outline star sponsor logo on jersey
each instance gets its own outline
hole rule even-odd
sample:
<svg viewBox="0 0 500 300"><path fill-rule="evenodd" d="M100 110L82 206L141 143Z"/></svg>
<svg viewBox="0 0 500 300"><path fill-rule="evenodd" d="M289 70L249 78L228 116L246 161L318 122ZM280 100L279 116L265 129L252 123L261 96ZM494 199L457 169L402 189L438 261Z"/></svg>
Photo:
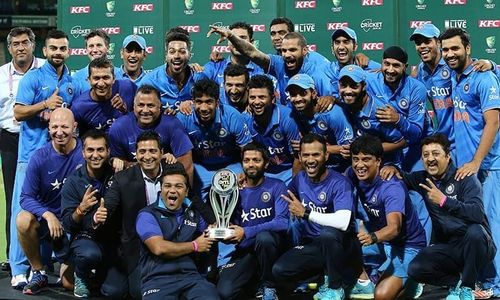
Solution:
<svg viewBox="0 0 500 300"><path fill-rule="evenodd" d="M135 12L150 12L154 11L154 4L150 3L141 3L139 4L133 4L132 7L132 11Z"/></svg>
<svg viewBox="0 0 500 300"><path fill-rule="evenodd" d="M154 289L149 289L143 293L143 297L146 297L144 296L155 294L161 291L161 289L159 288L152 288Z"/></svg>
<svg viewBox="0 0 500 300"><path fill-rule="evenodd" d="M282 131L276 130L275 130L272 135L273 139L277 141L282 141L284 137L282 133L280 132Z"/></svg>
<svg viewBox="0 0 500 300"><path fill-rule="evenodd" d="M105 15L107 16L105 17L114 17L116 13L114 12L116 4L116 1L110 1L106 2L106 9L107 11Z"/></svg>
<svg viewBox="0 0 500 300"><path fill-rule="evenodd" d="M492 86L489 90L490 94L489 92L488 100L499 100L499 93L498 95L496 87Z"/></svg>
<svg viewBox="0 0 500 300"><path fill-rule="evenodd" d="M269 155L282 154L285 152L285 147L274 147L268 146L267 151L268 149Z"/></svg>
<svg viewBox="0 0 500 300"><path fill-rule="evenodd" d="M467 0L444 0L444 5L465 5L467 4Z"/></svg>
<svg viewBox="0 0 500 300"><path fill-rule="evenodd" d="M487 9L494 9L495 7L495 5L494 0L486 0L484 6Z"/></svg>
<svg viewBox="0 0 500 300"><path fill-rule="evenodd" d="M361 0L361 5L364 6L382 6L383 4L383 0Z"/></svg>
<svg viewBox="0 0 500 300"><path fill-rule="evenodd" d="M56 177L55 181L50 183L52 187L53 192L55 190L59 190L66 180L66 178L65 178L61 181L59 181Z"/></svg>
<svg viewBox="0 0 500 300"><path fill-rule="evenodd" d="M184 29L188 32L191 33L199 33L201 30L200 25L180 25L179 27L183 28Z"/></svg>
<svg viewBox="0 0 500 300"><path fill-rule="evenodd" d="M192 227L196 227L197 225L197 223L192 221L188 219L185 219L184 221L184 225L190 226Z"/></svg>
<svg viewBox="0 0 500 300"><path fill-rule="evenodd" d="M379 21L373 21L373 19L369 18L367 18L362 21L360 25L361 29L362 29L366 32L370 31L371 30L381 30L382 28L383 22Z"/></svg>
<svg viewBox="0 0 500 300"><path fill-rule="evenodd" d="M269 202L271 198L271 194L268 192L263 192L261 195L261 201L265 203Z"/></svg>
<svg viewBox="0 0 500 300"><path fill-rule="evenodd" d="M150 35L154 34L154 26L148 25L141 25L137 26L133 26L133 34L138 35Z"/></svg>
<svg viewBox="0 0 500 300"><path fill-rule="evenodd" d="M500 19L496 20L478 20L478 27L483 28L499 28L500 26Z"/></svg>
<svg viewBox="0 0 500 300"><path fill-rule="evenodd" d="M327 30L330 31L336 30L345 27L349 27L349 23L347 22L334 22L332 23L327 23Z"/></svg>
<svg viewBox="0 0 500 300"><path fill-rule="evenodd" d="M90 33L91 29L87 28L82 28L82 26L80 25L75 25L70 29L70 33L74 38L78 38L80 36L84 36Z"/></svg>
<svg viewBox="0 0 500 300"><path fill-rule="evenodd" d="M298 24L294 24L294 28L296 32L315 32L315 23L302 23Z"/></svg>
<svg viewBox="0 0 500 300"><path fill-rule="evenodd" d="M241 219L242 217L242 223L246 222L250 222L252 220L258 219L267 218L272 216L272 213L273 207L270 207L266 208L261 208L263 209L256 208L252 208L247 212L244 211L246 210L242 210Z"/></svg>
<svg viewBox="0 0 500 300"><path fill-rule="evenodd" d="M71 6L70 9L70 14L89 14L91 11L91 7L89 6Z"/></svg>
<svg viewBox="0 0 500 300"><path fill-rule="evenodd" d="M380 217L380 210L378 209L371 208L367 203L363 203L363 205L365 208L368 214L372 215L376 217Z"/></svg>
<svg viewBox="0 0 500 300"><path fill-rule="evenodd" d="M446 187L445 192L450 195L453 194L454 190L455 192L455 187L453 183L450 184Z"/></svg>
<svg viewBox="0 0 500 300"><path fill-rule="evenodd" d="M366 119L363 119L361 122L361 126L366 129L369 129L371 127L371 123Z"/></svg>
<svg viewBox="0 0 500 300"><path fill-rule="evenodd" d="M450 27L456 28L467 29L467 20L463 19L452 19L450 20L445 20L444 23L444 27L447 28L452 28Z"/></svg>
<svg viewBox="0 0 500 300"><path fill-rule="evenodd" d="M251 14L256 14L260 13L260 7L259 9L260 0L250 0L251 9L249 10Z"/></svg>
<svg viewBox="0 0 500 300"><path fill-rule="evenodd" d="M372 51L383 50L384 48L384 43L382 42L369 42L367 43L363 43L362 45L362 49L366 51Z"/></svg>
<svg viewBox="0 0 500 300"><path fill-rule="evenodd" d="M314 0L310 0L312 1L295 1L295 8L298 9L312 9L316 8L316 1Z"/></svg>
<svg viewBox="0 0 500 300"><path fill-rule="evenodd" d="M496 52L495 44L496 42L496 36L488 36L490 37L486 37L485 41L488 48L485 49L486 53L491 54L495 54Z"/></svg>
<svg viewBox="0 0 500 300"><path fill-rule="evenodd" d="M186 15L193 15L194 13L194 0L184 0L184 4L185 8L184 13Z"/></svg>
<svg viewBox="0 0 500 300"><path fill-rule="evenodd" d="M233 2L212 2L211 9L214 10L233 10L234 4L233 6Z"/></svg>
<svg viewBox="0 0 500 300"><path fill-rule="evenodd" d="M424 27L422 26L426 24L430 24L433 22L429 20L411 20L413 21L409 21L409 26L412 30L413 29Z"/></svg>
<svg viewBox="0 0 500 300"><path fill-rule="evenodd" d="M425 5L425 0L416 0L417 4L415 6L416 9L421 10L425 10L427 7L426 3Z"/></svg>
<svg viewBox="0 0 500 300"><path fill-rule="evenodd" d="M332 12L336 13L342 11L343 7L341 5L341 0L332 0L333 6L331 9Z"/></svg>
<svg viewBox="0 0 500 300"><path fill-rule="evenodd" d="M407 109L409 106L409 101L407 99L403 98L398 101L398 106L402 109Z"/></svg>

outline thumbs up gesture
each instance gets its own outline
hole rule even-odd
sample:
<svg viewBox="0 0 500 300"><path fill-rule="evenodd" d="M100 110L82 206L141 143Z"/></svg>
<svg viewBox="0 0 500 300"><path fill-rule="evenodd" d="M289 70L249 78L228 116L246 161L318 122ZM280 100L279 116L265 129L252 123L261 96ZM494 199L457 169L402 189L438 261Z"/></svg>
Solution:
<svg viewBox="0 0 500 300"><path fill-rule="evenodd" d="M104 198L101 198L99 206L95 214L94 213L94 218L93 218L96 225L104 224L107 219L107 210L105 206L105 202Z"/></svg>
<svg viewBox="0 0 500 300"><path fill-rule="evenodd" d="M62 97L58 95L59 91L59 89L57 86L54 92L45 102L47 108L53 110L57 108L62 106L63 101Z"/></svg>

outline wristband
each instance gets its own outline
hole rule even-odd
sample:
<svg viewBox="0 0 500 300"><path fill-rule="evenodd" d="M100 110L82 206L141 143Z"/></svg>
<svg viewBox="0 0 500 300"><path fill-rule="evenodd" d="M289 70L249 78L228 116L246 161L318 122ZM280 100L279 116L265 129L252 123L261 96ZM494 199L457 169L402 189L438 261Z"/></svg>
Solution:
<svg viewBox="0 0 500 300"><path fill-rule="evenodd" d="M372 244L376 244L378 241L378 239L375 233L373 232L369 233L370 236L372 241Z"/></svg>
<svg viewBox="0 0 500 300"><path fill-rule="evenodd" d="M84 216L85 214L86 213L82 211L79 207L79 205L76 209L76 211L77 215Z"/></svg>
<svg viewBox="0 0 500 300"><path fill-rule="evenodd" d="M310 208L305 208L305 211L302 218L308 221L310 216L311 210Z"/></svg>
<svg viewBox="0 0 500 300"><path fill-rule="evenodd" d="M197 243L196 241L192 241L193 249L193 250L195 253L198 252L199 248Z"/></svg>
<svg viewBox="0 0 500 300"><path fill-rule="evenodd" d="M439 204L439 207L443 207L447 199L447 198L444 194L442 198L441 199L441 200Z"/></svg>

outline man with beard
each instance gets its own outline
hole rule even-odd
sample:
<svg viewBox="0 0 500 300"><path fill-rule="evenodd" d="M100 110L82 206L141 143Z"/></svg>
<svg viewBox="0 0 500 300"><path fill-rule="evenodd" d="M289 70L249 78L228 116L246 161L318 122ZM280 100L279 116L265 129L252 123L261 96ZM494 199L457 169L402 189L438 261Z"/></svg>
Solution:
<svg viewBox="0 0 500 300"><path fill-rule="evenodd" d="M247 69L243 66L231 64L224 70L224 84L225 96L226 102L222 102L220 103L230 105L235 108L241 113L247 111L248 103L248 97L247 86L249 79L249 74Z"/></svg>
<svg viewBox="0 0 500 300"><path fill-rule="evenodd" d="M272 300L277 299L274 281L272 275L272 266L284 249L289 216L286 203L280 196L286 193L286 186L282 181L264 176L265 171L269 164L269 157L266 150L260 145L253 142L243 147L241 160L246 179L244 188L240 189L240 197L238 205L235 211L237 217L233 218L234 225L228 227L234 230L233 235L227 238L226 241L236 243L236 250L227 264L221 267L217 287L221 299L238 299L242 291L258 273L258 281L259 291L257 297L266 300Z"/></svg>
<svg viewBox="0 0 500 300"><path fill-rule="evenodd" d="M146 74L142 66L147 55L146 50L147 47L145 39L142 36L133 34L126 37L123 41L122 47L120 51L120 55L123 62L122 66L119 68L119 72L115 74L117 79L128 79L133 82L137 85L139 85L141 80L143 79Z"/></svg>
<svg viewBox="0 0 500 300"><path fill-rule="evenodd" d="M490 71L482 72L475 72L472 65L470 40L468 34L464 30L456 28L449 28L438 37L441 43L443 57L448 66L453 70L451 74L452 86L452 98L454 102L454 128L456 136L461 138L455 140L456 148L460 150L456 154L456 161L458 169L454 178L459 180L476 174L483 186L483 198L486 214L492 228L497 228L500 224L496 207L500 202L500 193L498 193L498 182L500 182L500 139L498 133L499 128L500 90L499 78ZM487 282L494 289L494 295L500 295L500 253L496 254L494 262L497 271L494 280ZM500 231L496 230L493 235L493 239L496 243L500 243Z"/></svg>
<svg viewBox="0 0 500 300"><path fill-rule="evenodd" d="M433 222L433 245L421 250L408 267L408 273L410 277L419 282L450 287L449 294L446 300L474 299L473 290L478 279L480 270L493 259L497 250L491 236L490 225L488 221L483 204L489 201L482 197L481 185L476 176L457 178L458 171L451 158L450 143L445 135L437 134L426 138L422 142L422 159L425 170L409 173L399 172L394 168L386 168L381 171L381 177L389 179L395 174L400 173L407 187L420 193L424 198Z"/></svg>
<svg viewBox="0 0 500 300"><path fill-rule="evenodd" d="M133 109L133 101L136 90L136 85L127 79L121 80L119 85L114 85L115 81L115 76L112 63L105 57L98 57L90 62L89 67L89 82L91 86L90 90L83 93L74 100L71 108L74 114L79 127L79 133L82 137L88 129L94 129L103 130L107 133L114 120L122 116Z"/></svg>
<svg viewBox="0 0 500 300"><path fill-rule="evenodd" d="M45 63L44 59L34 57L35 41L35 36L32 30L26 27L16 27L11 30L7 36L7 49L12 57L12 61L0 66L0 151L2 166L2 170L4 185L5 200L6 205L5 209L6 257L9 257L10 237L10 229L11 207L18 154L20 122L15 121L13 109L20 81L29 70L39 68ZM10 264L2 261L1 268L4 272L10 270Z"/></svg>
<svg viewBox="0 0 500 300"><path fill-rule="evenodd" d="M23 288L23 294L37 294L47 286L48 279L43 268L44 264L41 257L40 250L41 241L51 243L56 257L60 263L65 264L69 254L68 241L61 223L61 188L69 174L81 166L83 162L81 143L74 137L76 126L71 110L65 108L58 108L52 113L49 125L49 132L51 140L35 152L29 162L26 172L26 177L23 185L20 203L22 210L16 217L16 222L19 242L31 266L31 279ZM61 274L63 278L65 267L61 265Z"/></svg>
<svg viewBox="0 0 500 300"><path fill-rule="evenodd" d="M85 44L87 55L90 61L100 57L106 57L109 49L110 43L110 38L108 34L104 31L100 29L94 29L89 32L85 37ZM75 72L72 76L74 84L77 88L78 93L75 95L78 95L90 89L91 87L89 80L88 82L89 72L88 64L87 66ZM117 67L113 67L114 69L114 73L117 74L121 70Z"/></svg>
<svg viewBox="0 0 500 300"><path fill-rule="evenodd" d="M343 172L348 165L348 161L340 157L341 151L344 145L348 145L353 139L353 129L341 107L336 105L330 111L324 112L319 112L316 104L318 100L318 96L313 79L306 74L297 74L291 78L286 89L290 96L290 100L293 107L292 116L298 126L299 130L302 135L312 132L316 133L324 137L327 142L327 150L329 154L329 159L327 164L339 172ZM291 141L294 151L298 153L300 148L298 141Z"/></svg>
<svg viewBox="0 0 500 300"><path fill-rule="evenodd" d="M117 171L129 166L132 162L136 161L136 139L141 133L152 130L160 134L160 148L163 152L162 158L169 162L173 162L172 154L178 162L183 164L191 181L193 177L192 150L193 146L185 130L180 122L175 117L162 114L161 109L160 96L158 90L149 85L142 85L137 91L134 100L133 111L115 121L110 128L109 133L112 163Z"/></svg>
<svg viewBox="0 0 500 300"><path fill-rule="evenodd" d="M63 106L69 106L76 92L65 63L69 56L69 44L67 35L63 32L58 30L51 30L47 34L43 51L47 61L43 66L26 74L20 82L14 108L14 116L17 121L21 121L19 148L12 202L11 229L11 241L9 257L13 279L12 286L19 289L26 284L26 273L28 269L26 257L19 246L15 220L21 209L19 205L21 190L26 173L27 164L33 153L47 143L48 135L47 122L53 109Z"/></svg>
<svg viewBox="0 0 500 300"><path fill-rule="evenodd" d="M331 95L331 86L330 81L327 75L328 67L327 62L319 62L312 59L307 48L307 43L303 35L293 32L288 33L283 39L281 46L281 56L270 54L266 54L257 49L254 45L249 42L242 39L228 30L221 27L211 26L208 35L215 33L220 35L218 43L226 39L241 53L270 74L277 78L280 91L280 100L282 104L287 104L289 100L285 90L289 79L296 74L301 73L308 74L314 79L318 94L321 96Z"/></svg>
<svg viewBox="0 0 500 300"><path fill-rule="evenodd" d="M299 142L300 138L298 126L292 116L292 111L287 107L279 104L275 104L272 81L265 75L255 75L250 80L248 84L248 96L250 117L248 121L249 126L249 130L253 140L266 147L269 155L269 165L266 169L266 175L273 178L277 178L286 183L290 182L292 178L292 174L296 174L300 168L300 163L298 160L298 151L294 151L291 144Z"/></svg>
<svg viewBox="0 0 500 300"><path fill-rule="evenodd" d="M61 194L61 204L62 208L61 218L64 231L71 235L70 248L72 252L73 262L75 270L74 275L74 296L87 299L90 295L89 287L92 270L96 270L99 285L101 283L107 270L116 257L117 239L109 235L118 229L112 223L101 226L96 226L106 214L103 197L112 182L113 170L109 164L110 151L107 136L103 131L93 129L88 131L82 138L83 148L82 153L85 160L85 164L69 176L63 186Z"/></svg>
<svg viewBox="0 0 500 300"><path fill-rule="evenodd" d="M361 249L355 233L353 188L346 178L339 173L326 167L328 156L325 139L318 135L310 133L304 136L301 141L300 148L300 158L303 168L293 179L286 194L281 196L288 202L290 214L301 220L299 230L301 235L299 245L286 251L276 262L273 267L273 274L277 284L284 286L294 286L298 280L304 280L314 275L324 272L328 277L325 287L313 297L317 299L344 299L345 292L342 285L351 283L361 272ZM351 260L355 266L354 276L350 278L343 276L345 269L351 266Z"/></svg>
<svg viewBox="0 0 500 300"><path fill-rule="evenodd" d="M166 63L156 68L147 74L141 81L140 85L150 85L154 87L159 91L161 98L161 103L164 108L174 111L179 110L182 102L191 99L191 90L195 82L202 78L206 78L205 73L193 72L188 64L191 57L191 42L189 36L174 31L167 34L165 39ZM184 106L191 106L191 102L187 102Z"/></svg>

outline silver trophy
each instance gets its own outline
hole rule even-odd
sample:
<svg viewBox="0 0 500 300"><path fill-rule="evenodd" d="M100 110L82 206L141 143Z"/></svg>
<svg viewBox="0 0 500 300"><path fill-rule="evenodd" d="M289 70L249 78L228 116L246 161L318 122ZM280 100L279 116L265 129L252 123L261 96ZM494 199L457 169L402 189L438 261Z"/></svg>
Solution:
<svg viewBox="0 0 500 300"><path fill-rule="evenodd" d="M226 169L221 169L215 173L212 179L212 184L209 197L210 201L216 220L216 227L209 229L209 237L217 239L223 239L232 235L233 230L228 228L231 216L237 204L239 193L236 174L230 170Z"/></svg>

